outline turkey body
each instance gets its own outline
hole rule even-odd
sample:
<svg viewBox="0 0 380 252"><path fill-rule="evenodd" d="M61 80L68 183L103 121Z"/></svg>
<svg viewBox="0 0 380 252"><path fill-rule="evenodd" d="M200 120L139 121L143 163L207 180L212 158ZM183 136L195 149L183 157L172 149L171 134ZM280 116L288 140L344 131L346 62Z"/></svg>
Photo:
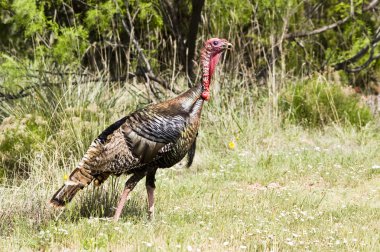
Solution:
<svg viewBox="0 0 380 252"><path fill-rule="evenodd" d="M149 106L133 113L121 119L104 130L93 143L78 166L91 171L95 178L105 173L120 175L121 174L129 174L137 172L146 172L153 169L170 167L182 160L196 140L198 130L200 122L200 117L204 100L200 98L202 87L199 85L189 90L183 94L171 100Z"/></svg>

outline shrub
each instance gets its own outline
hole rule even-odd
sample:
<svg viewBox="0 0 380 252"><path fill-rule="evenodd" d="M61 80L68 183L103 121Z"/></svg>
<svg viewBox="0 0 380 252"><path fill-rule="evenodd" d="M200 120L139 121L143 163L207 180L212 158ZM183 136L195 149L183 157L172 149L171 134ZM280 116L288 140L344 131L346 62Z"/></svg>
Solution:
<svg viewBox="0 0 380 252"><path fill-rule="evenodd" d="M40 143L43 142L47 135L47 122L42 117L29 114L26 114L24 118L18 119L12 116L4 119L0 126L1 133L0 136L0 177L7 175L28 175L29 167L25 159L28 155L32 155L36 151L40 150Z"/></svg>
<svg viewBox="0 0 380 252"><path fill-rule="evenodd" d="M304 126L317 127L329 124L336 123L346 125L352 125L356 127L360 127L364 126L373 119L370 109L361 101L359 96L348 89L336 84L316 80L300 82L286 88L281 94L279 100L279 109L285 114L285 118L294 123L300 124Z"/></svg>

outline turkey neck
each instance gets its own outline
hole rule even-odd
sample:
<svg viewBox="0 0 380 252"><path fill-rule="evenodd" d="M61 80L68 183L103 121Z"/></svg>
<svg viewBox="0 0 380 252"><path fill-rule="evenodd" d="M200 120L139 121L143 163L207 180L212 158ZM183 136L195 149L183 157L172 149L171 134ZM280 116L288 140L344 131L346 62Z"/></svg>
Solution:
<svg viewBox="0 0 380 252"><path fill-rule="evenodd" d="M215 54L204 48L201 53L202 74L202 85L203 89L202 98L206 100L210 99L209 98L209 95L211 79L213 75L215 68L220 58L221 54L220 52Z"/></svg>
<svg viewBox="0 0 380 252"><path fill-rule="evenodd" d="M204 101L209 99L209 95L211 79L213 75L216 66L220 58L221 54L220 52L216 53L211 52L204 47L201 53L202 75L202 80L201 84L196 85L177 97L167 102L168 105L173 103L180 104L183 111L195 116L196 117L200 115Z"/></svg>
<svg viewBox="0 0 380 252"><path fill-rule="evenodd" d="M220 58L221 53L213 54L205 48L201 52L202 76L202 80L201 84L199 84L191 88L177 98L182 101L183 107L188 112L192 111L193 105L198 104L201 110L202 105L204 101L209 99L209 95L211 79L215 70L215 68ZM184 98L184 100L181 99Z"/></svg>

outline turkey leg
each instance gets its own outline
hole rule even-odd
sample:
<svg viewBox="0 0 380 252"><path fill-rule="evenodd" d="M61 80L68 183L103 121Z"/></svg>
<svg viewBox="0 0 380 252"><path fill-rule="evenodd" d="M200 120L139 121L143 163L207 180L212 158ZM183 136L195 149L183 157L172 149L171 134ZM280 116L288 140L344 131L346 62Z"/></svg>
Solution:
<svg viewBox="0 0 380 252"><path fill-rule="evenodd" d="M152 220L154 217L154 199L155 181L155 177L156 169L154 169L154 170L148 173L146 177L146 187L148 198L148 216L149 220Z"/></svg>
<svg viewBox="0 0 380 252"><path fill-rule="evenodd" d="M148 198L148 219L151 220L154 218L154 192L155 188L150 186L146 186L147 190Z"/></svg>
<svg viewBox="0 0 380 252"><path fill-rule="evenodd" d="M120 217L122 211L126 201L129 194L134 188L139 181L143 178L145 174L143 173L135 173L126 182L124 190L122 194L115 213L114 217L114 221L118 221Z"/></svg>

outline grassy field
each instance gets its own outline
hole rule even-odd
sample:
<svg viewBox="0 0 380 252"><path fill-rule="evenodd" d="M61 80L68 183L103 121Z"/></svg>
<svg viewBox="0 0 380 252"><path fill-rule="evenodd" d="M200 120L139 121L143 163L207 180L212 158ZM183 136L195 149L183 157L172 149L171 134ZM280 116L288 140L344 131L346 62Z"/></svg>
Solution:
<svg viewBox="0 0 380 252"><path fill-rule="evenodd" d="M335 125L314 129L306 129L290 124L284 124L273 117L271 111L262 100L234 96L228 93L213 96L211 102L205 106L195 162L190 169L184 168L184 164L157 172L156 215L154 220L148 221L146 211L146 196L144 183L140 181L125 208L120 222L115 223L110 220L126 177L112 178L99 188L89 187L80 193L65 210L51 209L47 203L54 192L64 182L64 178L75 165L92 139L109 123L135 108L139 101L125 98L124 90L111 90L109 95L100 96L101 90L94 88L81 90L72 90L56 96L58 102L50 108L36 96L33 104L28 98L12 109L13 117L4 121L1 128L6 129L26 120L32 117L40 131L36 132L27 127L21 128L25 134L32 135L31 141L42 134L41 141L22 157L29 168L26 177L5 176L0 185L0 251L38 250L61 251L244 251L380 251L380 137L378 133L380 126L375 122L360 130L353 127ZM72 98L75 93L82 99Z"/></svg>

